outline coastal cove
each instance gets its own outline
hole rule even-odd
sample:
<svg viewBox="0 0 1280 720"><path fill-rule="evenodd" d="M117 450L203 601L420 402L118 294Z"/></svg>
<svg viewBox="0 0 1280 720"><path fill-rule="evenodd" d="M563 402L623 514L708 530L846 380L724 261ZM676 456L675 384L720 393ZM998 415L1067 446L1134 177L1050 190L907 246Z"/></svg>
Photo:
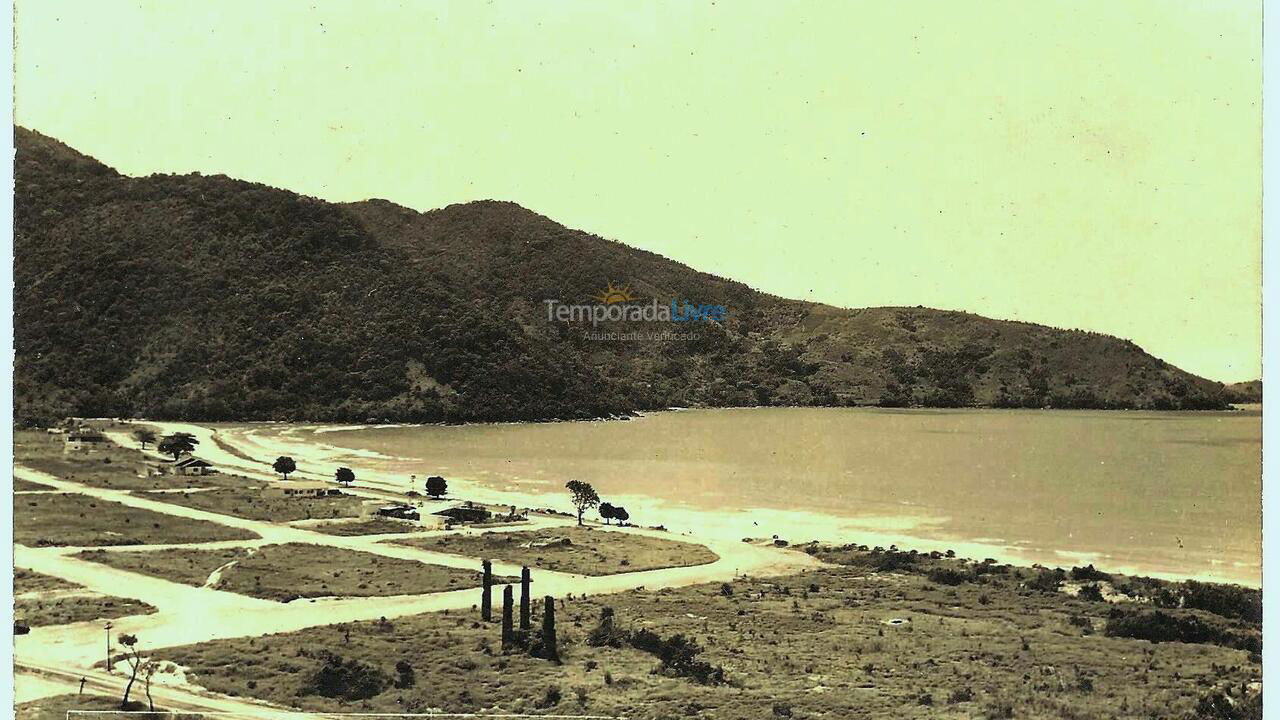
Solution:
<svg viewBox="0 0 1280 720"><path fill-rule="evenodd" d="M1091 563L1108 570L1167 578L1191 578L1256 586L1260 583L1261 413L1253 409L1230 412L1156 412L763 408L672 411L621 421L443 426L351 426L275 423L207 425L200 429L209 439L199 454L242 471L271 472L259 459L291 454L304 477L329 478L339 464L354 468L358 484L408 490L411 476L445 475L454 494L483 501L569 510L563 484L571 478L592 482L606 500L627 506L635 523L703 537L733 538L778 536L793 543L817 540L956 552L962 556L1067 567ZM152 423L164 429L193 428L184 423Z"/></svg>

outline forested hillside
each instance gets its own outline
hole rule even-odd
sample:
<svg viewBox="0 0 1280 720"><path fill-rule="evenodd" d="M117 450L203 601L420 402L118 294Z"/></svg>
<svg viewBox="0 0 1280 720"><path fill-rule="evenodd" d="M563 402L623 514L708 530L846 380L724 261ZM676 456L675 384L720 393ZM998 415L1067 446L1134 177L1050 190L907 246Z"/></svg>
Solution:
<svg viewBox="0 0 1280 720"><path fill-rule="evenodd" d="M40 422L66 415L122 415L213 420L266 419L440 421L516 420L593 417L672 406L828 405L1214 408L1225 403L1223 386L1183 372L1116 338L921 308L842 309L776 298L640 250L571 229L510 203L482 201L421 213L380 200L340 205L218 175L127 177L43 135L20 129L16 132L15 401L19 421ZM544 299L585 304L611 281L641 298L725 305L730 315L725 323L611 323L597 331L677 331L677 340L597 339L588 324L547 322Z"/></svg>

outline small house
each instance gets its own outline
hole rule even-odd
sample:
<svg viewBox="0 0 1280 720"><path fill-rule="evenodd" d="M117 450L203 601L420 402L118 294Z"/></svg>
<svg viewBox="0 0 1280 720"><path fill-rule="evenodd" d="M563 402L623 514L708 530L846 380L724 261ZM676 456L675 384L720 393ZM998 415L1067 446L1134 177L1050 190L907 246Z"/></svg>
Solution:
<svg viewBox="0 0 1280 720"><path fill-rule="evenodd" d="M339 489L324 482L316 481L289 481L287 482L274 482L263 490L263 494L272 497L297 498L318 498L342 494Z"/></svg>
<svg viewBox="0 0 1280 720"><path fill-rule="evenodd" d="M379 507L375 512L377 516L392 519L418 521L421 518L418 509L411 506L400 504L390 504Z"/></svg>
<svg viewBox="0 0 1280 720"><path fill-rule="evenodd" d="M64 452L85 452L105 448L107 444L107 438L102 434L90 428L80 428L66 434L64 441Z"/></svg>
<svg viewBox="0 0 1280 720"><path fill-rule="evenodd" d="M215 474L218 472L209 462L191 457L179 460L171 465L172 473L179 475L204 475Z"/></svg>
<svg viewBox="0 0 1280 720"><path fill-rule="evenodd" d="M447 522L460 523L468 523L483 522L489 520L492 514L486 508L469 502L438 510L431 514L446 518Z"/></svg>

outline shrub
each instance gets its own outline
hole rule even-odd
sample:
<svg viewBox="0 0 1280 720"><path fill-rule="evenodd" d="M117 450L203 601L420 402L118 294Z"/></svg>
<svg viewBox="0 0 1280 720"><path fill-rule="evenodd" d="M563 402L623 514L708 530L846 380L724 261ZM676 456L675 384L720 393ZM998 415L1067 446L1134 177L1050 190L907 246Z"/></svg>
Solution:
<svg viewBox="0 0 1280 720"><path fill-rule="evenodd" d="M1077 581L1086 581L1090 582L1109 581L1112 579L1112 575L1097 570L1092 564L1082 567L1073 567L1070 572L1070 579Z"/></svg>
<svg viewBox="0 0 1280 720"><path fill-rule="evenodd" d="M538 707L544 709L556 706L561 702L562 696L560 688L556 685L552 685L547 687L542 700L538 703Z"/></svg>
<svg viewBox="0 0 1280 720"><path fill-rule="evenodd" d="M1081 587L1077 593L1077 597L1083 600L1097 602L1103 602L1104 598L1098 585L1096 584L1089 584Z"/></svg>
<svg viewBox="0 0 1280 720"><path fill-rule="evenodd" d="M1049 593L1056 593L1064 578L1064 573L1060 570L1049 570L1045 569L1040 571L1036 576L1024 583L1024 586L1032 590Z"/></svg>
<svg viewBox="0 0 1280 720"><path fill-rule="evenodd" d="M326 652L323 656L323 662L304 683L300 693L304 695L316 695L347 700L360 700L373 697L384 691L391 683L387 675L376 667L354 659L346 660L335 654Z"/></svg>
<svg viewBox="0 0 1280 720"><path fill-rule="evenodd" d="M974 694L971 688L966 687L954 690L948 695L948 704L955 704L969 702L974 699Z"/></svg>
<svg viewBox="0 0 1280 720"><path fill-rule="evenodd" d="M965 571L948 568L935 568L929 572L927 576L930 581L943 585L956 586L966 582L970 582L976 579L976 576L971 573Z"/></svg>

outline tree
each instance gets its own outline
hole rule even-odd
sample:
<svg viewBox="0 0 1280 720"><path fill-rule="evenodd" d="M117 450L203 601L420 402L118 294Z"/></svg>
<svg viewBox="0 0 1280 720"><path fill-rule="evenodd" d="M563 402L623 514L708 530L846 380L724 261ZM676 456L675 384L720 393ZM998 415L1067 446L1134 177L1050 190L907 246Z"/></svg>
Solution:
<svg viewBox="0 0 1280 720"><path fill-rule="evenodd" d="M349 487L356 479L354 472L350 468L344 467L339 467L335 473L335 480L345 487Z"/></svg>
<svg viewBox="0 0 1280 720"><path fill-rule="evenodd" d="M131 675L124 691L120 710L129 710L129 697L133 686L144 663L137 646L138 639L136 635L122 634L118 638L118 642L126 648L125 658L131 670Z"/></svg>
<svg viewBox="0 0 1280 720"><path fill-rule="evenodd" d="M152 681L154 676L161 666L154 660L148 660L143 666L142 671L144 682L144 689L147 699L150 712L155 712L154 702L151 692Z"/></svg>
<svg viewBox="0 0 1280 720"><path fill-rule="evenodd" d="M595 489L588 483L576 480L571 480L565 485L571 494L572 502L577 510L577 519L579 527L583 524L582 520L585 510L596 507L600 504L600 499Z"/></svg>
<svg viewBox="0 0 1280 720"><path fill-rule="evenodd" d="M288 456L279 456L273 464L274 471L281 474L287 482L289 474L296 471L297 467L293 458Z"/></svg>
<svg viewBox="0 0 1280 720"><path fill-rule="evenodd" d="M598 511L601 518L605 520L606 524L609 524L609 521L615 517L615 509L613 505L603 501L599 506Z"/></svg>
<svg viewBox="0 0 1280 720"><path fill-rule="evenodd" d="M629 514L625 508L621 506L616 506L613 510L613 517L618 521L620 525L625 524L630 518Z"/></svg>
<svg viewBox="0 0 1280 720"><path fill-rule="evenodd" d="M132 432L132 437L140 443L142 449L145 450L149 443L156 443L157 435L155 431L148 429L139 429Z"/></svg>
<svg viewBox="0 0 1280 720"><path fill-rule="evenodd" d="M427 478L425 485L425 490L427 494L434 498L439 498L447 493L447 481L442 476L432 476Z"/></svg>
<svg viewBox="0 0 1280 720"><path fill-rule="evenodd" d="M157 445L158 450L163 453L172 456L175 462L184 454L190 454L194 452L195 446L200 443L192 434L181 432L175 432L173 434L163 437Z"/></svg>

